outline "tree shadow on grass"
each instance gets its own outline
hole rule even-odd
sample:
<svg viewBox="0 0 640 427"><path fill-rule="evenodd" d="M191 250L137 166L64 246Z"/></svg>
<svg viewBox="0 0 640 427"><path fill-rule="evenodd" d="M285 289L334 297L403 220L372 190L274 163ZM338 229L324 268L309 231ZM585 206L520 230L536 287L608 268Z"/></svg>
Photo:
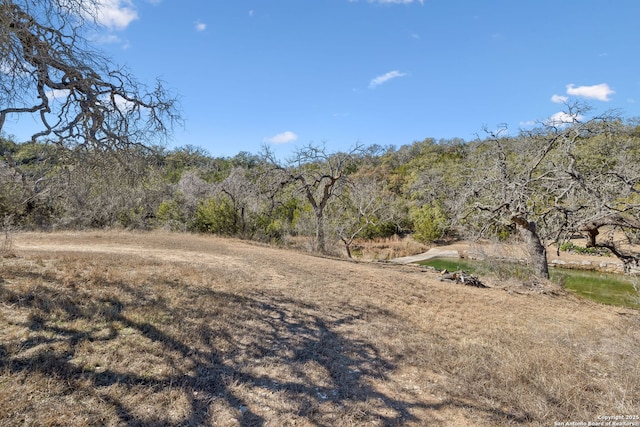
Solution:
<svg viewBox="0 0 640 427"><path fill-rule="evenodd" d="M224 414L242 426L262 426L274 415L284 420L304 420L313 425L330 426L351 410L360 422L388 425L416 420L411 409L423 404L399 400L374 389L370 382L384 379L395 367L382 357L374 345L345 332L363 321L358 308L345 306L325 314L320 308L278 295L259 294L244 296L184 285L182 307L155 294L153 289L145 289L121 282L102 282L99 288L112 290L93 295L91 290L77 286L63 286L51 276L35 277L32 271L24 279L40 283L19 292L4 286L0 292L0 301L28 319L11 325L24 329L27 337L4 343L0 355L0 370L4 375L37 374L67 385L66 393L78 399L88 396L98 397L108 414L127 425L209 425ZM152 414L142 414L126 395L141 392L159 396L168 390L179 391L188 403L184 418L171 420L163 415L167 408L156 407ZM114 352L129 355L124 362L112 363ZM19 281L21 272L15 271L11 281ZM183 286L167 280L164 287ZM158 369L158 373L149 372L149 364ZM87 347L93 348L92 356L87 355ZM137 365L146 367L141 373Z"/></svg>
<svg viewBox="0 0 640 427"><path fill-rule="evenodd" d="M27 317L26 321L14 321L10 326L25 329L27 337L4 342L0 350L0 372L2 376L38 375L65 385L64 395L71 395L77 403L92 397L99 403L97 419L111 423L130 425L211 425L217 422L246 426L300 422L320 427L346 424L393 425L425 422L414 415L416 409L439 409L443 404L426 404L415 396L395 397L373 385L385 382L396 368L391 360L382 356L374 344L362 338L356 331L367 321L362 314L383 316L394 322L394 315L374 307L355 307L347 304L330 310L281 295L264 292L240 295L168 281L147 288L118 281L100 281L99 292L79 286L63 286L50 276L41 276L38 283L20 291L0 286L0 302ZM176 302L157 293L159 289L179 289ZM141 394L147 397L143 407L133 398ZM15 271L11 280L19 281L21 272ZM170 417L169 410L184 414Z"/></svg>

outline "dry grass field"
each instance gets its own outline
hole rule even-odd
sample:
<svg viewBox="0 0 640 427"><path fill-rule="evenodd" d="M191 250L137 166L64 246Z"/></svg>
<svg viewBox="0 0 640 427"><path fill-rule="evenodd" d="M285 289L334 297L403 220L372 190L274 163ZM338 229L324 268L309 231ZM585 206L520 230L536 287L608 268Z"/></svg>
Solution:
<svg viewBox="0 0 640 427"><path fill-rule="evenodd" d="M0 258L0 426L178 425L183 426L493 426L510 425L553 426L555 422L595 422L599 416L640 415L640 312L588 302L560 291L548 292L510 285L481 289L440 282L435 274L416 267L330 259L233 240L188 234L107 232L16 234L10 256Z"/></svg>

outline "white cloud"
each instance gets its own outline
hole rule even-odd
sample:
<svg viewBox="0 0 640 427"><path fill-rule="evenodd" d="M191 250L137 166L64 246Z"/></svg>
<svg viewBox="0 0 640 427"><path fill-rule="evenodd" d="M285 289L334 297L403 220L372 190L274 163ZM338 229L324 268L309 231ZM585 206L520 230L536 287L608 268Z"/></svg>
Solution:
<svg viewBox="0 0 640 427"><path fill-rule="evenodd" d="M10 75L15 75L18 71L17 67L16 66L13 62L9 62L6 58L0 58L0 72L1 74Z"/></svg>
<svg viewBox="0 0 640 427"><path fill-rule="evenodd" d="M567 96L563 96L555 94L551 97L551 101L554 103L557 103L562 104L567 102L569 98Z"/></svg>
<svg viewBox="0 0 640 427"><path fill-rule="evenodd" d="M112 33L97 35L94 41L99 44L111 44L120 45L121 48L125 50L130 48L131 44L129 40L120 38L120 37Z"/></svg>
<svg viewBox="0 0 640 427"><path fill-rule="evenodd" d="M369 88L374 88L393 79L405 76L408 74L395 70L376 77L370 81Z"/></svg>
<svg viewBox="0 0 640 427"><path fill-rule="evenodd" d="M113 100L107 95L102 95L96 103L112 111L114 106L121 112L131 112L135 108L135 104L119 95L115 95ZM45 92L45 94L50 102L54 102L65 103L70 93L70 91L66 89L55 89Z"/></svg>
<svg viewBox="0 0 640 427"><path fill-rule="evenodd" d="M271 137L264 138L264 141L274 144L283 144L295 141L298 139L298 135L293 132L289 131L285 131L285 132L277 134Z"/></svg>
<svg viewBox="0 0 640 427"><path fill-rule="evenodd" d="M558 112L553 115L543 123L546 125L551 126L565 126L569 124L582 120L584 116L577 114L570 114L566 112Z"/></svg>
<svg viewBox="0 0 640 427"><path fill-rule="evenodd" d="M111 29L123 29L130 25L133 21L138 19L138 15L131 0L99 0L96 4L91 13L98 23Z"/></svg>
<svg viewBox="0 0 640 427"><path fill-rule="evenodd" d="M580 86L576 87L574 84L567 85L567 94L575 96L578 96L590 99L594 99L602 101L610 101L609 96L615 93L606 83L590 86Z"/></svg>
<svg viewBox="0 0 640 427"><path fill-rule="evenodd" d="M116 105L115 106L119 111L124 112L132 112L135 107L136 106L134 102L128 100L119 95L116 95L112 101L110 99L106 98L107 104L108 105L112 102Z"/></svg>
<svg viewBox="0 0 640 427"><path fill-rule="evenodd" d="M117 44L122 42L121 38L114 34L103 34L105 35L101 35L96 38L96 42L100 43L101 44Z"/></svg>
<svg viewBox="0 0 640 427"><path fill-rule="evenodd" d="M255 13L256 12L252 9L251 11L250 9L248 13L250 17L253 17Z"/></svg>
<svg viewBox="0 0 640 427"><path fill-rule="evenodd" d="M205 31L207 27L207 24L203 23L198 21L198 22L195 23L195 27L196 31L201 32Z"/></svg>
<svg viewBox="0 0 640 427"><path fill-rule="evenodd" d="M63 89L56 89L48 91L45 94L49 100L50 101L63 101L69 96L70 92L69 90Z"/></svg>

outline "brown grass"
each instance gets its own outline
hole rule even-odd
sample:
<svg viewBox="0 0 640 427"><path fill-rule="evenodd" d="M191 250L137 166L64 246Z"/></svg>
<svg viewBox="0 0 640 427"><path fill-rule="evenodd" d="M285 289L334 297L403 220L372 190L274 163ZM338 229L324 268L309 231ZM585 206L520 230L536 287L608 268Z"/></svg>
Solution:
<svg viewBox="0 0 640 427"><path fill-rule="evenodd" d="M24 234L15 236L14 258L4 259L0 287L0 426L170 425L277 426L421 425L446 426L552 425L556 421L595 421L599 415L637 414L640 403L640 316L637 311L597 305L571 297L509 292L499 288L479 289L439 282L434 274L417 268L334 260L212 237L157 233L94 232L90 233Z"/></svg>
<svg viewBox="0 0 640 427"><path fill-rule="evenodd" d="M395 235L390 237L371 240L360 240L355 242L352 249L355 258L362 260L386 261L391 259L414 255L425 252L431 247L415 240L411 236L401 237ZM340 253L344 253L344 248L340 246Z"/></svg>

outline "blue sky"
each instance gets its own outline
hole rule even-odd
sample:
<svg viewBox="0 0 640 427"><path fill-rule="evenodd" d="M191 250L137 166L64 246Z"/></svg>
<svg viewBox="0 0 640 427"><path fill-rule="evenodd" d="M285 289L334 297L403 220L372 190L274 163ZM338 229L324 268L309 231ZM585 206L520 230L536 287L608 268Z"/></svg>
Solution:
<svg viewBox="0 0 640 427"><path fill-rule="evenodd" d="M513 133L537 120L544 120L564 110L563 100L588 101L598 112L620 108L626 117L640 117L640 2L635 0L357 0L104 0L104 31L95 40L116 64L125 65L142 81L152 84L158 76L179 96L185 120L184 129L176 129L171 146L198 145L217 156L232 156L243 150L256 153L267 143L281 156L298 146L325 141L330 150L345 149L357 143L401 146L430 137L474 139L484 126L491 128L506 123ZM20 136L22 120L6 131Z"/></svg>

